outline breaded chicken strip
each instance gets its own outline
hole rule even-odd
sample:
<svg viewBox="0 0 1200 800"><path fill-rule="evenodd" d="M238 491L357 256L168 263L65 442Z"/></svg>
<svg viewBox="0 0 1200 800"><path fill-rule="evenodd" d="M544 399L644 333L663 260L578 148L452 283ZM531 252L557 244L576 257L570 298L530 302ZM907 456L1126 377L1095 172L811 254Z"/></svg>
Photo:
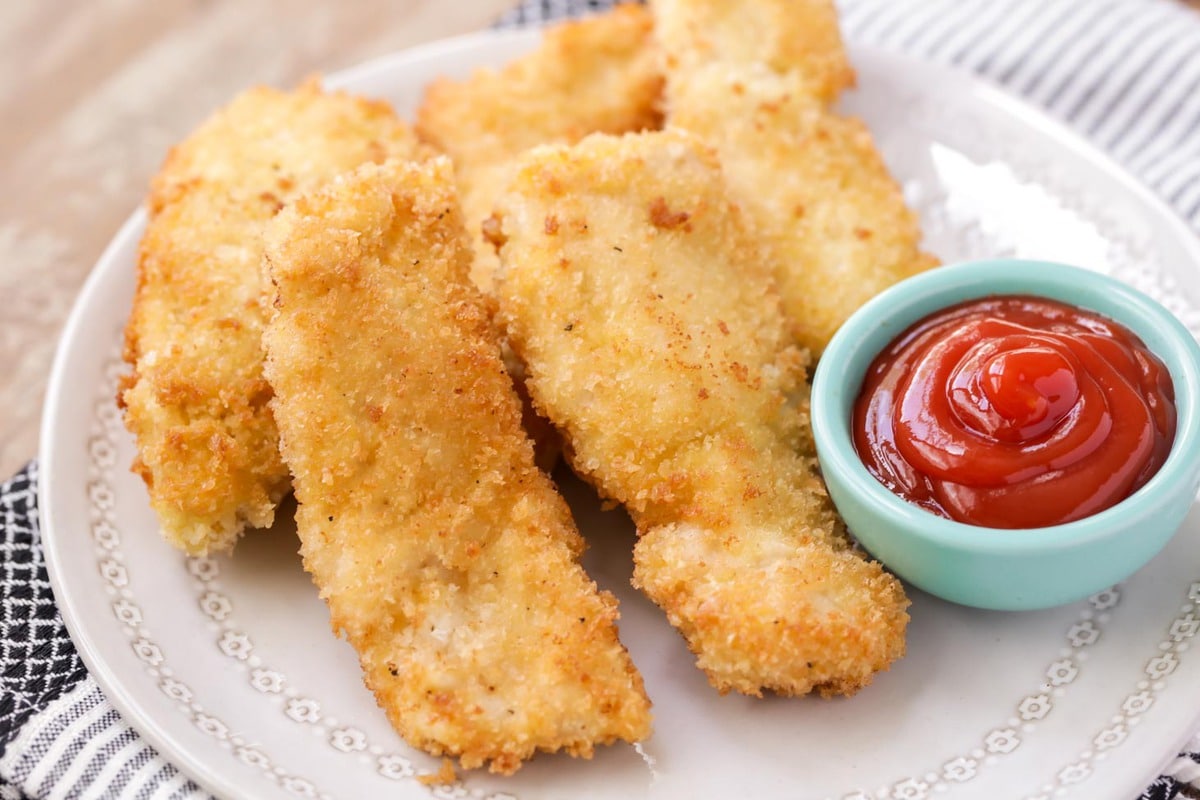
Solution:
<svg viewBox="0 0 1200 800"><path fill-rule="evenodd" d="M119 393L127 427L136 437L138 456L133 469L143 477L165 538L191 555L230 549L244 528L270 526L277 503L289 488L288 472L278 454L277 431L267 404L272 392L262 374L263 280L260 263L262 227L294 196L364 162L414 155L420 145L386 105L339 94L325 94L313 82L291 93L258 87L242 94L171 151L152 185L148 203L149 222L139 250L137 291L125 334L125 359L132 368Z"/></svg>
<svg viewBox="0 0 1200 800"><path fill-rule="evenodd" d="M490 216L495 199L511 179L513 158L530 147L544 143L571 143L592 132L620 133L659 127L662 80L649 11L638 5L621 5L604 14L547 28L540 48L499 70L480 69L464 82L442 78L430 84L416 119L418 136L453 158L467 224L477 247L470 277L480 288L489 293L497 263L494 249L482 241L481 224Z"/></svg>
<svg viewBox="0 0 1200 800"><path fill-rule="evenodd" d="M583 547L565 502L533 461L532 446L520 425L520 403L500 361L498 339L480 294L467 280L470 252L447 159L422 164L368 165L282 212L268 234L267 261L276 288L275 315L264 336L283 453L294 478L302 556L331 611L332 623L356 648L369 687L395 727L410 743L432 753L458 756L466 769L489 763L492 772L511 773L538 750L590 757L596 744L642 740L650 731L649 705L638 673L617 638L615 598L598 590L575 560Z"/></svg>
<svg viewBox="0 0 1200 800"><path fill-rule="evenodd" d="M693 131L717 148L732 192L778 256L778 279L786 313L796 327L797 341L818 356L841 323L866 300L901 279L934 266L936 260L921 251L919 226L861 121L835 115L825 106L847 82L848 69L831 0L651 0L666 66L668 124Z"/></svg>
<svg viewBox="0 0 1200 800"><path fill-rule="evenodd" d="M498 201L502 266L497 286L501 315L514 348L529 367L528 387L536 405L563 433L572 466L606 495L625 504L638 527L634 583L666 611L716 688L758 695L766 688L784 694L855 692L904 652L907 601L898 581L848 546L843 528L816 473L808 423L804 354L792 344L773 283L770 251L759 247L728 195L715 154L686 131L586 138L575 146L538 148L526 155L511 190Z"/></svg>
<svg viewBox="0 0 1200 800"><path fill-rule="evenodd" d="M854 84L855 75L842 42L836 8L830 0L667 0L652 4L656 39L665 44L666 72L673 80L711 64L719 64L729 70L766 68L777 73L799 72L805 83L805 95L827 104L835 101L842 90Z"/></svg>

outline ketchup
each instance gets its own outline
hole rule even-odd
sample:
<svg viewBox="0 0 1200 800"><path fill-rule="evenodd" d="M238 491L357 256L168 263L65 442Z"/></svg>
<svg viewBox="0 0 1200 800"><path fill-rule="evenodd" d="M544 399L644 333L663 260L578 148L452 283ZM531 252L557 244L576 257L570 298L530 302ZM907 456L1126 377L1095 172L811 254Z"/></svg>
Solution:
<svg viewBox="0 0 1200 800"><path fill-rule="evenodd" d="M971 524L997 528L1043 527L1079 519L1115 505L1149 480L1166 459L1175 433L1174 389L1167 369L1130 330L1103 316L1056 301L1028 296L996 296L962 303L924 318L896 338L871 364L854 408L854 444L867 469L892 492L939 515Z"/></svg>

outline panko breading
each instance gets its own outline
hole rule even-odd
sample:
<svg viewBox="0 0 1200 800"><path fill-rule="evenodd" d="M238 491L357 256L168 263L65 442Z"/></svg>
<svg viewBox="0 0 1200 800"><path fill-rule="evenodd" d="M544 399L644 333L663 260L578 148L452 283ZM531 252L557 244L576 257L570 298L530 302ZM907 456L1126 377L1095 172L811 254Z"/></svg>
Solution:
<svg viewBox="0 0 1200 800"><path fill-rule="evenodd" d="M288 472L278 453L278 433L267 404L272 392L262 373L263 279L261 272L261 229L293 196L363 163L391 156L410 157L420 148L410 130L383 104L339 94L325 94L313 82L291 93L258 87L242 94L171 151L152 185L148 202L149 222L139 250L139 276L133 310L126 327L124 356L133 372L123 378L118 400L125 407L125 423L137 439L138 457L133 468L143 477L166 539L192 555L230 549L246 526L263 527L272 524L276 505L289 488Z"/></svg>
<svg viewBox="0 0 1200 800"><path fill-rule="evenodd" d="M773 284L771 251L760 247L729 196L715 154L684 130L623 136L591 136L576 145L537 148L524 157L512 188L498 203L501 267L496 285L501 318L516 352L528 366L528 387L535 404L563 433L570 463L605 495L626 505L638 527L634 582L661 607L684 636L714 687L757 695L766 689L785 694L854 692L903 653L907 601L898 581L853 549L816 473L807 410L806 357L792 342Z"/></svg>
<svg viewBox="0 0 1200 800"><path fill-rule="evenodd" d="M765 67L779 73L798 71L805 82L805 94L826 103L832 103L842 90L854 84L855 74L842 43L836 8L827 0L663 0L653 3L656 39L666 44L667 72L673 76L690 73L709 64L718 63L729 69Z"/></svg>
<svg viewBox="0 0 1200 800"><path fill-rule="evenodd" d="M901 279L934 266L936 260L921 251L919 226L876 148L868 129L858 120L838 116L825 106L844 83L845 55L830 0L757 0L735 3L730 0L651 0L666 66L668 124L695 132L718 150L733 196L744 206L756 230L777 253L779 286L786 312L795 326L798 342L819 356L840 324L869 298ZM776 30L794 15L797 20L819 18L818 35L796 40L804 45L784 49L780 44L765 45L760 60L753 60L753 43L793 41ZM717 29L709 26L733 13L739 24Z"/></svg>
<svg viewBox="0 0 1200 800"><path fill-rule="evenodd" d="M575 560L583 546L567 506L547 476L534 466L532 445L520 426L521 406L500 360L498 339L482 297L466 278L472 253L457 204L450 164L441 157L428 163L369 165L296 202L271 225L265 259L278 292L264 340L284 458L293 473L302 556L331 611L332 623L358 651L365 679L394 726L414 747L459 757L465 769L488 763L494 772L511 773L539 749L589 757L597 744L641 740L649 734L649 704L639 675L617 638L615 598L597 588Z"/></svg>
<svg viewBox="0 0 1200 800"><path fill-rule="evenodd" d="M660 127L661 77L649 11L638 5L622 5L605 14L557 25L546 30L541 46L499 70L480 69L464 82L440 78L429 85L415 124L419 137L453 158L463 206L476 251L471 277L478 287L489 293L497 261L494 250L482 240L481 223L490 216L495 199L510 180L514 157L533 146L545 143L571 143L592 132L620 133Z"/></svg>

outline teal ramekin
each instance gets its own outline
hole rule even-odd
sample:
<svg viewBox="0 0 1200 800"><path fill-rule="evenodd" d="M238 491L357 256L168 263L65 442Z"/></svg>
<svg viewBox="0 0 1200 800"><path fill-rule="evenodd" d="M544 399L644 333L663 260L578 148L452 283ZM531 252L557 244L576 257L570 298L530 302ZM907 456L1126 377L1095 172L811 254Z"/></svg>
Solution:
<svg viewBox="0 0 1200 800"><path fill-rule="evenodd" d="M881 293L855 312L837 332L820 359L813 381L811 414L819 461L832 500L860 544L900 578L922 590L952 602L988 609L1019 610L1045 608L1075 601L1124 580L1154 557L1179 529L1200 488L1200 346L1186 327L1160 304L1118 280L1084 269L1047 261L989 260L948 265L914 276ZM862 464L852 443L852 409L870 362L900 333L927 314L966 300L1006 294L1026 294L1058 300L1097 312L1127 326L1166 364L1174 383L1178 425L1170 454L1161 469L1134 494L1109 509L1072 523L1033 529L991 529L942 518L900 498L877 481Z"/></svg>

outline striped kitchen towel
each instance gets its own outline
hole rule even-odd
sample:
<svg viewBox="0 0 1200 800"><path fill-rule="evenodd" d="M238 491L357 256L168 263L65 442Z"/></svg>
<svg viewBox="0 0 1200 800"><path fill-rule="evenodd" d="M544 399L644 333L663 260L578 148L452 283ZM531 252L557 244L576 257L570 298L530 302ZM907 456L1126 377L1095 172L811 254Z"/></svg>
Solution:
<svg viewBox="0 0 1200 800"><path fill-rule="evenodd" d="M1049 112L1112 155L1200 231L1200 13L1169 0L845 0L840 5L847 39L892 49L980 74ZM0 798L130 798L164 800L207 797L206 793L160 756L123 721L82 666L54 605L40 544L36 500L37 466L34 462L0 488ZM1143 794L1143 800L1200 797L1200 735ZM608 8L610 0L541 0L521 4L498 22L503 26L536 24Z"/></svg>

